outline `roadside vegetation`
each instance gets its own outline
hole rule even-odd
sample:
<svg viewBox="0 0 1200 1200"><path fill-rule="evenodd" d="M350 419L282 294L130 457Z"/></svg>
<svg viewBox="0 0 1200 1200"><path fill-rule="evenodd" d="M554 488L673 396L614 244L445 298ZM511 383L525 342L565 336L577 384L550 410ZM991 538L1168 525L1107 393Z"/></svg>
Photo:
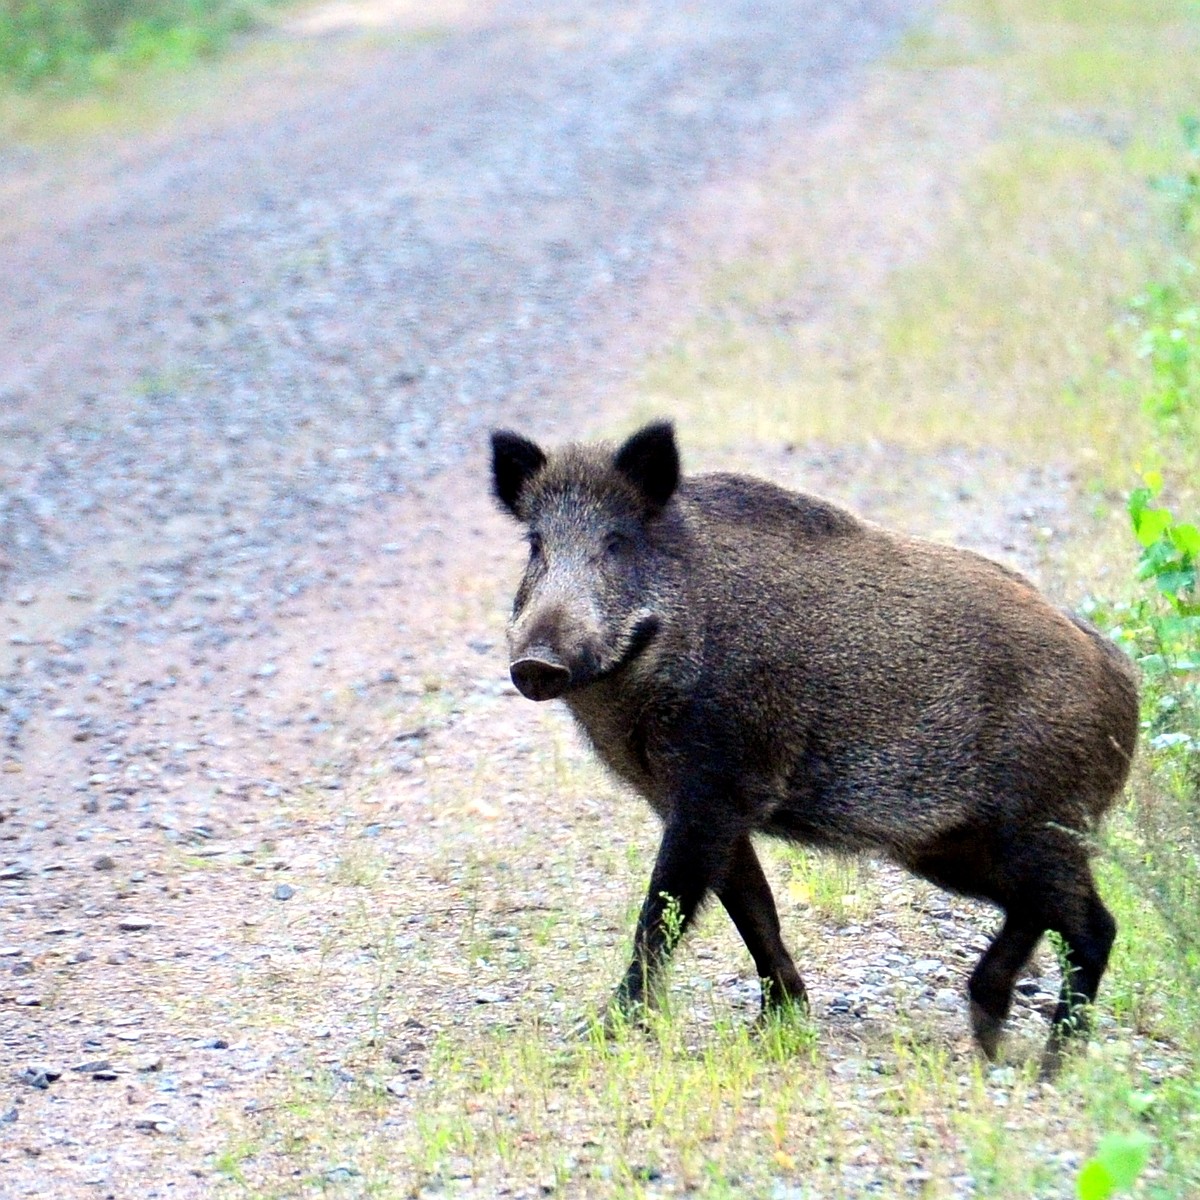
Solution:
<svg viewBox="0 0 1200 1200"><path fill-rule="evenodd" d="M121 74L152 67L175 68L218 53L233 35L251 29L264 8L266 0L4 0L0 5L0 77L16 88L51 87L74 91L114 82Z"/></svg>
<svg viewBox="0 0 1200 1200"><path fill-rule="evenodd" d="M749 468L780 447L825 447L845 459L879 454L917 485L962 451L987 470L972 486L1002 488L1029 461L1065 482L1071 510L1060 526L1034 532L1044 579L1058 597L1114 631L1146 674L1142 746L1125 807L1110 820L1098 858L1102 889L1121 931L1101 992L1095 1041L1050 1085L1035 1077L1041 1017L1016 1028L1007 1060L989 1067L970 1053L961 1012L938 1016L936 999L964 984L968 966L954 963L932 1006L903 973L845 1012L749 1030L755 991L724 985L742 953L721 921L704 922L680 958L667 1011L610 1042L571 1033L584 1000L598 1001L621 969L653 839L649 819L611 789L565 735L530 753L516 786L553 796L556 811L593 813L563 836L554 822L502 850L484 838L448 857L444 885L462 919L454 946L412 951L395 983L450 962L445 987L475 988L479 1018L432 1031L410 1021L430 1041L427 1065L400 1077L387 1037L365 1039L349 1060L288 1077L251 1117L233 1116L214 1166L230 1195L543 1195L757 1197L797 1200L837 1197L1193 1197L1200 1194L1200 662L1200 144L1200 14L1178 0L959 0L902 46L873 86L878 121L820 186L783 167L760 253L723 266L702 315L644 374L634 411L612 416L623 432L642 416L677 414L683 443L724 464ZM869 972L898 944L942 968L944 920L984 934L994 918L968 908L946 918L937 892L874 867L775 848L769 865L798 962L813 980L851 961ZM398 972L392 925L362 866L329 877L330 910L357 914L326 929L323 956L362 948L380 963L379 1012ZM992 123L964 146L938 121L968 101ZM462 802L486 814L499 784L484 763ZM505 1006L505 980L538 981L518 1006ZM839 264L821 261L820 245L845 247ZM948 186L929 189L920 171L939 173ZM391 1117L398 1096L411 1105L401 1123Z"/></svg>

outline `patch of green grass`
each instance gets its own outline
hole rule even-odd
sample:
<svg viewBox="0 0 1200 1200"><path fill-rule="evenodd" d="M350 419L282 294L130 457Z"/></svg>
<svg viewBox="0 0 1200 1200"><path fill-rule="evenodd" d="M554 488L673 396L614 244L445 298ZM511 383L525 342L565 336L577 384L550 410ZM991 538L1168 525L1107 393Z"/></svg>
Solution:
<svg viewBox="0 0 1200 1200"><path fill-rule="evenodd" d="M359 841L350 841L342 854L329 870L329 881L337 885L369 889L382 879L388 868L388 861L369 845Z"/></svg>
<svg viewBox="0 0 1200 1200"><path fill-rule="evenodd" d="M111 83L120 73L152 67L176 68L219 52L233 35L252 28L263 6L261 0L5 0L0 6L0 76L23 88L50 82L70 90Z"/></svg>
<svg viewBox="0 0 1200 1200"><path fill-rule="evenodd" d="M243 1164L257 1153L259 1148L255 1141L248 1139L239 1139L230 1142L215 1155L212 1162L212 1170L218 1175L242 1188L246 1187L246 1180L242 1170Z"/></svg>
<svg viewBox="0 0 1200 1200"><path fill-rule="evenodd" d="M1105 473L1128 459L1148 431L1130 403L1132 370L1113 372L1114 358L1126 358L1128 301L1174 255L1145 178L1166 169L1174 157L1173 121L1200 93L1200 25L1190 4L1072 6L962 3L953 9L956 20L909 39L896 58L900 67L934 71L922 46L937 44L936 64L957 40L968 58L988 25L1009 30L981 61L1010 117L1002 116L1000 136L977 148L973 165L949 160L930 169L961 172L966 182L941 212L931 207L924 218L939 228L929 252L910 257L886 241L892 211L871 212L869 202L912 174L913 203L932 203L918 189L920 174L888 143L908 144L911 123L935 120L920 109L892 132L884 125L873 133L879 142L846 168L855 181L821 180L831 196L849 198L836 212L798 187L796 204L814 228L846 248L846 274L813 305L814 262L802 232L785 229L758 254L715 274L706 313L647 371L635 415L671 410L703 445L743 441L859 443L875 439L915 447L1002 445L1026 456L1067 458L1087 472ZM900 260L880 275L877 257ZM785 174L779 187L797 187Z"/></svg>
<svg viewBox="0 0 1200 1200"><path fill-rule="evenodd" d="M788 878L783 890L789 900L818 917L842 925L862 919L876 908L878 897L877 878L870 863L863 859L828 855L798 847L788 847L783 855L788 871Z"/></svg>

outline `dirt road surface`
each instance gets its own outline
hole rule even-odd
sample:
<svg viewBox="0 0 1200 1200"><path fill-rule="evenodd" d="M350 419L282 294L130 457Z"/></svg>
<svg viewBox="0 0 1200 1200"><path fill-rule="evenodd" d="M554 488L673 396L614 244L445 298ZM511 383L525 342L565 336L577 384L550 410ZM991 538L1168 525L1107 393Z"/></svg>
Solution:
<svg viewBox="0 0 1200 1200"><path fill-rule="evenodd" d="M500 633L520 551L485 496L484 433L498 421L553 439L621 425L624 397L639 363L694 312L704 271L745 234L730 203L780 154L815 154L813 136L858 96L862 68L896 42L915 7L890 0L589 3L449 6L426 23L412 4L322 8L278 32L279 62L156 131L108 135L85 149L12 149L0 157L0 1189L4 1196L209 1196L225 1178L231 1132L267 1102L274 1079L314 1064L353 1076L351 1047L376 1034L387 1041L395 1072L419 1090L437 1032L509 1003L569 1014L596 996L547 997L563 979L471 964L464 939L477 902L516 914L597 901L613 884L572 842L581 827L600 835L607 802L546 787L583 757L556 716L523 705L508 685ZM354 932L356 907L387 916L390 968ZM855 1012L854 987L844 980L816 998L828 1017ZM1022 496L975 516L1003 543ZM948 909L936 918L969 949L978 934ZM399 1085L389 1126L402 1130L411 1096ZM864 477L893 470L887 457L853 466ZM480 885L478 846L498 850ZM748 962L728 986L753 990ZM962 464L939 464L950 489ZM569 883L551 868L574 861Z"/></svg>

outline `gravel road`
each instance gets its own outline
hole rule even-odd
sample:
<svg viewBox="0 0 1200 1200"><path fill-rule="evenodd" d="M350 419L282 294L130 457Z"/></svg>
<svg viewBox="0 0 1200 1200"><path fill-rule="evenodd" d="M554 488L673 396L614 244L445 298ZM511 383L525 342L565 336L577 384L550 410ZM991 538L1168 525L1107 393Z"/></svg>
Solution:
<svg viewBox="0 0 1200 1200"><path fill-rule="evenodd" d="M54 591L96 553L140 565L161 558L160 547L206 559L205 574L222 574L245 548L213 550L227 534L275 545L383 501L462 450L495 415L562 410L564 379L608 379L622 355L607 332L636 323L645 283L681 260L671 229L698 186L751 169L790 126L816 118L852 85L853 69L891 43L909 6L896 3L713 3L517 5L497 12L483 28L372 56L357 77L305 80L279 111L79 164L80 177L45 201L19 188L21 162L6 171L17 210L2 216L0 317L3 508L0 512L0 584L5 624L23 624L7 603L20 593Z"/></svg>
<svg viewBox="0 0 1200 1200"><path fill-rule="evenodd" d="M451 502L428 500L429 481L480 449L484 430L497 419L555 434L580 430L677 319L669 303L706 252L684 239L690 207L706 186L751 175L782 144L854 93L856 70L892 45L915 10L897 0L637 0L622 2L499 4L467 27L418 38L329 36L265 105L240 111L236 96L152 136L113 135L97 150L0 152L0 948L0 1068L63 1064L104 1048L62 1030L91 964L120 968L133 904L160 842L198 846L219 834L221 798L269 807L286 786L275 769L299 745L311 759L329 725L293 664L323 668L327 642L347 650L346 679L407 688L406 666L427 651L418 621L394 629L395 661L370 660L381 640L354 632L368 597L425 594L427 609L446 602L445 547L471 538ZM65 1175L79 1136L0 1160L18 1195L68 1195L75 1183L112 1184L107 1160ZM0 1105L0 1117L29 1132L23 1110L64 1085L23 1080ZM79 931L99 914L125 913L111 946ZM102 890L115 865L123 873L115 897Z"/></svg>
<svg viewBox="0 0 1200 1200"><path fill-rule="evenodd" d="M5 673L4 750L17 762L48 656L31 646L54 639L68 652L174 637L203 643L215 630L181 630L170 618L178 595L203 580L252 589L276 605L307 587L285 563L320 530L340 539L354 513L381 505L467 450L496 417L571 425L671 314L647 310L647 287L695 254L674 236L691 196L708 181L751 171L796 124L814 120L853 85L854 69L892 42L911 7L897 3L518 4L497 10L482 27L372 54L348 81L344 59L295 80L263 120L253 113L69 161L14 153L2 169L0 281L0 672ZM142 629L135 613L148 598L161 621Z"/></svg>

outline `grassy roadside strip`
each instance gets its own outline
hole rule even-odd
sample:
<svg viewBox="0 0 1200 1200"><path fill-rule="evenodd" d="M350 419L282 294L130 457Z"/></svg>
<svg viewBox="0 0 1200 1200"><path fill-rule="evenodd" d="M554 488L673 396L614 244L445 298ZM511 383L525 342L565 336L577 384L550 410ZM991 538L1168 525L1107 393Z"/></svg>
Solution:
<svg viewBox="0 0 1200 1200"><path fill-rule="evenodd" d="M815 307L811 291L814 247L802 227L825 219L823 233L840 231L840 214L824 215L806 200L813 190L883 193L907 163L885 163L866 181L781 175L778 186L795 190L795 247L768 238L761 256L732 265L714 283L710 309L645 376L642 408L681 405L697 436L719 446L745 438L858 444L881 438L921 450L940 445L997 444L1069 463L1100 478L1121 472L1148 439L1149 424L1137 408L1135 372L1123 369L1135 320L1128 301L1166 271L1177 252L1147 178L1171 171L1178 157L1178 120L1200 96L1200 32L1193 4L1061 3L1008 2L955 4L936 24L910 36L893 61L895 95L918 94L928 80L983 79L985 93L999 88L999 134L966 169L966 185L943 200L933 248L905 259L881 279L866 260L902 214L886 210L856 228L842 252L851 269Z"/></svg>
<svg viewBox="0 0 1200 1200"><path fill-rule="evenodd" d="M0 78L16 88L51 87L69 93L112 84L123 75L152 68L175 69L220 52L234 35L251 29L271 0L4 0L0 5Z"/></svg>

